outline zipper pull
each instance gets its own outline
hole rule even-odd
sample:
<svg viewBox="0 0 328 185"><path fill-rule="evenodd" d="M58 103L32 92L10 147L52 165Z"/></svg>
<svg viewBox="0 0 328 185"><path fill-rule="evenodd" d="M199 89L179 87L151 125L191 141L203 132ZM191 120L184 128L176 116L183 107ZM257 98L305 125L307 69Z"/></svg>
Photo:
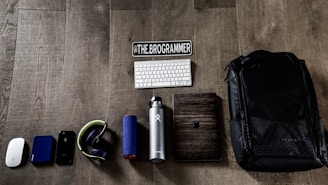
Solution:
<svg viewBox="0 0 328 185"><path fill-rule="evenodd" d="M245 121L245 115L244 111L241 111L240 116L241 116L241 120Z"/></svg>

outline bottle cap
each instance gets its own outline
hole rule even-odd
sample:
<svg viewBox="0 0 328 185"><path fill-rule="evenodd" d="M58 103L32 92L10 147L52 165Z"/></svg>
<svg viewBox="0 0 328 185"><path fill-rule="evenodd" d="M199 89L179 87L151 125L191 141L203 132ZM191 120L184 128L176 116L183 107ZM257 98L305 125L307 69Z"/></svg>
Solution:
<svg viewBox="0 0 328 185"><path fill-rule="evenodd" d="M150 101L149 104L149 106L150 108L154 106L155 105L155 106L158 105L157 106L161 105L162 100L161 97L153 96ZM155 104L153 103L157 103Z"/></svg>

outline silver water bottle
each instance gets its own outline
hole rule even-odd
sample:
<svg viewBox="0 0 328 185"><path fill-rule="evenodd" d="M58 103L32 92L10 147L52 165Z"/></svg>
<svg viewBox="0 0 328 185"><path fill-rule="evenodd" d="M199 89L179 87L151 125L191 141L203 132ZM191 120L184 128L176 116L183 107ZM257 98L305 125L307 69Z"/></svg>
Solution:
<svg viewBox="0 0 328 185"><path fill-rule="evenodd" d="M165 160L165 156L164 129L164 112L162 106L162 101L160 97L155 97L155 96L151 98L149 105L150 106L149 113L149 159L153 162L161 162Z"/></svg>

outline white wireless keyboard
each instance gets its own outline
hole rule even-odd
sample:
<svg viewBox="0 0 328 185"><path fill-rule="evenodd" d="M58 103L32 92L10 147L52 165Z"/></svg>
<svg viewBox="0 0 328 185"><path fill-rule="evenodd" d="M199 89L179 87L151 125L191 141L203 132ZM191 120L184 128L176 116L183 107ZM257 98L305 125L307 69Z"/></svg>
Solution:
<svg viewBox="0 0 328 185"><path fill-rule="evenodd" d="M145 61L134 61L134 67L135 87L136 89L147 88L174 87L189 86L193 85L192 84L191 69L191 59L178 59L176 60L167 60Z"/></svg>

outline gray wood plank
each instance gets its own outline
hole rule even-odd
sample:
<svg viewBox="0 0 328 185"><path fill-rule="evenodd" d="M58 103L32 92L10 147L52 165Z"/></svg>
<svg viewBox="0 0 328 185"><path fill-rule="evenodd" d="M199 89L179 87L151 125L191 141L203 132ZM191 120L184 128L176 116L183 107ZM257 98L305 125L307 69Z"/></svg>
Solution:
<svg viewBox="0 0 328 185"><path fill-rule="evenodd" d="M119 173L115 173L116 178L110 179L109 182L113 184L152 184L153 177L152 172L152 165L148 159L148 146L149 142L148 135L148 103L152 95L152 90L146 89L136 90L134 87L134 61L145 60L141 58L133 58L131 52L132 46L132 42L137 41L146 41L151 40L152 30L152 23L150 18L152 12L147 10L111 10L110 45L110 74L109 107L109 115L113 120L112 124L118 135L118 145L115 149L115 154L114 159L122 169ZM130 163L122 157L122 119L125 114L135 114L139 125L138 136L139 141L138 144L139 153L138 160ZM116 171L115 168L109 168L113 171Z"/></svg>
<svg viewBox="0 0 328 185"><path fill-rule="evenodd" d="M61 107L60 112L60 121L57 123L62 130L72 130L78 133L83 126L88 122L95 119L100 119L109 122L109 128L113 129L111 124L112 118L108 116L109 75L109 60L109 5L106 0L86 1L71 0L66 3L66 20L65 49L65 60L63 68L63 83L61 89L59 90L61 95L58 103ZM73 167L68 175L66 169L62 168L56 172L53 182L57 184L106 184L106 181L109 177L106 168L110 162L104 163L102 165L98 162L89 159L76 149ZM104 136L110 135L107 131ZM67 176L62 180L61 176ZM90 154L89 148L86 152Z"/></svg>
<svg viewBox="0 0 328 185"><path fill-rule="evenodd" d="M236 7L236 1L234 0L194 0L194 7L195 9L199 9L216 8L227 8Z"/></svg>
<svg viewBox="0 0 328 185"><path fill-rule="evenodd" d="M201 91L208 91L217 92L219 96L226 97L226 91L227 87L224 79L226 75L225 68L231 60L235 58L238 54L237 26L236 25L237 22L235 10L237 10L233 8L219 10L213 9L197 12L195 20L195 42L196 49L195 56L196 54L195 63L195 71L194 86L198 88ZM214 24L210 21L203 21L207 19L215 22L218 24ZM227 19L228 16L231 19Z"/></svg>
<svg viewBox="0 0 328 185"><path fill-rule="evenodd" d="M16 42L17 24L17 0L7 1L8 2L2 1L0 3L0 85L1 89L0 94L0 150L3 146L2 141L7 117L9 100L10 96L12 79L14 60Z"/></svg>
<svg viewBox="0 0 328 185"><path fill-rule="evenodd" d="M328 2L320 0L312 2L300 1L303 3L287 3L287 9L289 10L287 14L287 26L286 28L288 37L287 38L287 43L288 49L296 54L296 55L305 60L312 76L318 97L319 109L321 113L323 121L327 129L328 115L324 113L328 110L328 106L327 97L328 93L327 89L328 75L327 61L328 53L325 51L328 45L327 35L328 27L328 20L327 22L328 15L324 9ZM298 38L304 38L302 39L296 39Z"/></svg>
<svg viewBox="0 0 328 185"><path fill-rule="evenodd" d="M152 30L152 40L156 41L185 40L191 40L193 43L195 39L194 34L194 22L193 15L194 17L193 0L183 1L165 0L163 1L157 0L153 1ZM165 115L169 123L172 118L172 111L169 110L172 108L171 103L171 95L174 93L178 93L195 92L195 87L180 87L178 88L166 88L154 89L154 95L158 96L162 96L163 102L168 108L168 115ZM157 57L152 59L156 60L169 59L186 58L190 58L192 63L192 67L193 69L195 62L195 50L196 46L193 44L193 55L189 56L175 57ZM194 71L192 68L192 73L192 77L194 77ZM170 133L170 126L168 129L168 133ZM171 153L170 148L167 153ZM170 134L167 138L171 138Z"/></svg>
<svg viewBox="0 0 328 185"><path fill-rule="evenodd" d="M287 49L295 53L300 58L304 59L312 77L317 96L320 116L325 129L328 130L328 117L327 113L328 109L328 67L328 63L327 59L328 55L326 48L328 48L328 13L326 9L328 2L323 0L311 1L306 1L302 0L297 2L287 2L286 9L287 9L286 16ZM309 177L312 184L323 184L327 182L327 169L319 169L317 170L311 170Z"/></svg>
<svg viewBox="0 0 328 185"><path fill-rule="evenodd" d="M166 0L163 1L159 0L154 0L153 3L153 13L152 17L153 27L153 40L191 40L193 37L193 21L192 17L193 9L193 0L182 1Z"/></svg>
<svg viewBox="0 0 328 185"><path fill-rule="evenodd" d="M253 0L249 1L237 0L236 3L237 6L238 34L240 46L240 54L247 54L251 51L261 49L273 51L281 51L286 49L286 35L285 31L286 17L286 6L285 1L269 1L271 0L261 1Z"/></svg>
<svg viewBox="0 0 328 185"><path fill-rule="evenodd" d="M226 74L225 68L231 60L238 56L238 47L237 24L236 8L227 8L225 9L210 9L197 12L195 19L195 34L196 42L195 40L196 49L195 56L195 72L194 85L198 90L200 92L215 92L221 100L221 111L220 109L221 116L220 120L222 125L222 129L223 139L222 143L223 151L223 162L234 160L233 151L231 146L230 135L228 102L227 85L225 80ZM218 24L214 24L209 21L203 21L205 20L214 20Z"/></svg>
<svg viewBox="0 0 328 185"><path fill-rule="evenodd" d="M111 5L111 10L151 10L152 8L152 0L140 0L137 2L134 0L112 0L110 1Z"/></svg>
<svg viewBox="0 0 328 185"><path fill-rule="evenodd" d="M162 1L153 2L154 13L153 25L153 40L168 40L189 39L193 41L193 55L190 57L193 63L192 69L193 73L193 87L180 88L158 89L154 90L154 94L161 96L166 107L166 128L168 160L160 167L154 169L154 182L160 184L214 184L227 183L227 179L230 172L229 168L226 168L227 158L223 162L207 163L175 163L172 155L173 151L172 138L172 114L171 95L174 93L190 93L213 92L220 96L225 96L226 83L224 81L225 74L224 69L229 60L238 53L238 47L236 19L236 8L229 8L194 10L193 1L166 1L162 3ZM225 159L228 154L224 154ZM212 177L210 174L216 174Z"/></svg>
<svg viewBox="0 0 328 185"><path fill-rule="evenodd" d="M327 180L327 173L325 168L304 172L284 173L265 173L249 172L240 168L235 159L230 139L229 116L224 67L233 59L257 49L265 49L273 51L289 50L306 60L317 91L319 107L324 125L327 130L327 85L328 77L326 59L328 15L325 9L328 5L325 0L270 1L210 0L191 0L187 1L167 0L162 1L102 0L87 1L77 0L58 1L42 0L20 0L19 5L20 10L17 23L17 0L8 0L0 3L0 83L1 87L0 110L0 167L1 173L0 184L196 184L324 184ZM172 137L172 115L171 94L176 93L202 93L215 92L222 100L222 111L224 158L222 162L206 163L176 163L173 158ZM22 167L15 169L5 167L4 160L7 144L12 137L24 136L30 148L35 135L50 134L57 138L58 130L73 130L77 133L84 124L93 119L103 119L109 122L112 135L107 132L103 137L111 141L110 160L105 162L89 160L76 149L75 153L74 164L70 166L60 166L53 164L42 166L34 166L27 161ZM133 61L140 60L176 59L174 58L192 58L193 87L150 89L134 90ZM148 161L148 102L152 95L162 96L164 104L167 160L161 164L153 164ZM193 56L182 57L132 58L131 53L131 42L136 41L161 40L176 40L187 39L193 41ZM137 114L139 126L139 159L131 162L122 158L122 119L125 114Z"/></svg>
<svg viewBox="0 0 328 185"><path fill-rule="evenodd" d="M18 137L24 137L27 143L31 144L34 136L39 135L57 134L59 128L57 124L59 121L60 105L57 103L59 99L62 76L62 70L64 59L64 44L65 22L65 12L49 11L19 10L18 19L17 41L11 95L9 103L7 122L5 130L5 138L4 143L8 143L11 138ZM53 177L54 168L46 167L37 172L32 165L27 165L27 161L25 161L25 167L20 168L20 173L5 167L2 171L4 176L0 180L0 184L17 184L21 183L36 184L44 184L49 183L47 179ZM4 161L4 155L1 155L1 161ZM4 146L1 153L6 151Z"/></svg>
<svg viewBox="0 0 328 185"><path fill-rule="evenodd" d="M66 8L66 0L19 0L19 8L26 9L33 9L50 10L65 10ZM67 1L70 2L70 0Z"/></svg>
<svg viewBox="0 0 328 185"><path fill-rule="evenodd" d="M324 1L309 2L305 1L292 1L288 2L282 1L250 1L252 2L237 1L238 29L239 34L240 54L246 54L257 49L263 49L273 51L291 51L301 58L306 59L310 72L314 73L314 84L319 91L327 88L319 84L326 84L324 79L328 78L315 77L318 73L322 74L326 74L325 67L325 60L321 57L325 55L323 51L316 53L322 47L317 45L318 41L322 42L322 37L326 37L327 27L327 22L323 21L316 21L318 17L317 13L320 13L320 19L325 20L326 15L323 13ZM248 184L260 183L269 184L273 182L278 183L288 182L288 184L318 184L328 177L323 175L324 168L316 170L312 170L308 172L299 172L287 175L283 173L281 174L268 173L266 177L258 175L260 174L252 171L251 175L252 179L248 179L246 174L241 173L233 174L241 182ZM322 94L318 96L319 102L319 108L323 107L325 96ZM315 32L312 32L316 26ZM233 172L236 173L235 169Z"/></svg>
<svg viewBox="0 0 328 185"><path fill-rule="evenodd" d="M193 1L179 1L167 0L161 1L157 0L153 2L153 12L152 21L153 25L152 32L152 40L192 40L193 44L193 56L175 57L165 57L155 58L153 60L183 58L190 58L192 62L192 75L195 76L194 69L195 60L194 29L193 23L194 25L193 15L194 17ZM194 163L178 163L174 162L173 151L173 130L172 93L182 93L197 92L197 90L194 86L192 87L166 88L154 89L153 94L162 98L164 107L165 121L165 133L166 161L160 165L156 165L153 169L154 180L152 181L156 184L191 184L199 182L196 178L192 178L199 172L198 164Z"/></svg>

